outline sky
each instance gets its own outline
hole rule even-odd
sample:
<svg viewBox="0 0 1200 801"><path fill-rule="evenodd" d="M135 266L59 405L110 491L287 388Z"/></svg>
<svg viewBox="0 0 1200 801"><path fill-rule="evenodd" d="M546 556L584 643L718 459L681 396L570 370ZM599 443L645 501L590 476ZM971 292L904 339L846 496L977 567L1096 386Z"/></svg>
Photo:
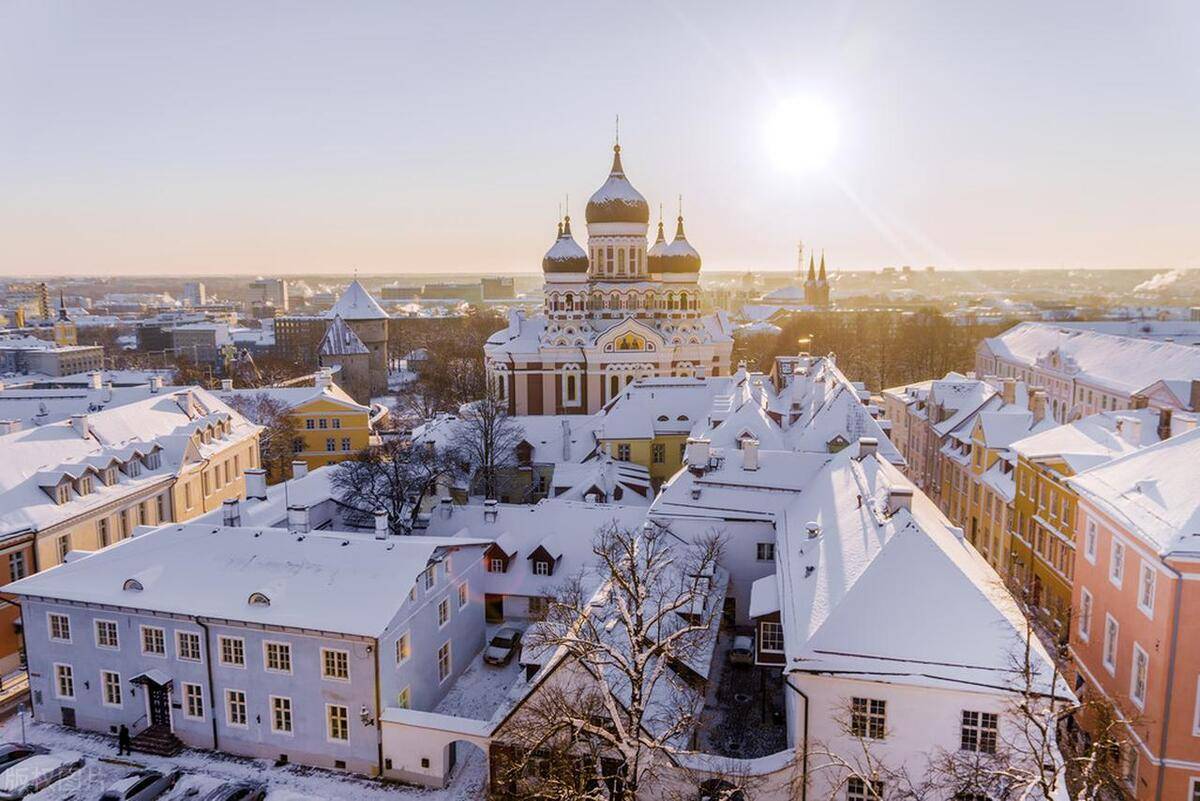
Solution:
<svg viewBox="0 0 1200 801"><path fill-rule="evenodd" d="M1037 2L537 2L56 2L0 0L0 275L533 272L550 242L563 203L581 224L586 197L607 177L617 114L625 171L634 185L671 221L682 198L688 237L710 269L794 269L797 241L825 253L831 270L935 265L940 269L1047 268L1184 268L1200 266L1200 2ZM780 152L776 110L798 98L826 112L835 132L828 161L800 169Z"/></svg>

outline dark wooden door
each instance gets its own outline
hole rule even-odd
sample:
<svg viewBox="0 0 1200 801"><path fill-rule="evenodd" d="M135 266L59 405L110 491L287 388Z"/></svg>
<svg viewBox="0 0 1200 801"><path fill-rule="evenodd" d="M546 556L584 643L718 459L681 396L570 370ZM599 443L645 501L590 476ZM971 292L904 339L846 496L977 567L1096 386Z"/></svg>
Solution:
<svg viewBox="0 0 1200 801"><path fill-rule="evenodd" d="M170 718L168 694L165 688L160 686L154 686L149 688L150 724L154 726L164 726L169 727Z"/></svg>
<svg viewBox="0 0 1200 801"><path fill-rule="evenodd" d="M488 623L498 623L504 621L503 600L503 595L485 594L485 621Z"/></svg>
<svg viewBox="0 0 1200 801"><path fill-rule="evenodd" d="M62 723L65 727L76 728L76 713L75 709L67 707L61 707Z"/></svg>

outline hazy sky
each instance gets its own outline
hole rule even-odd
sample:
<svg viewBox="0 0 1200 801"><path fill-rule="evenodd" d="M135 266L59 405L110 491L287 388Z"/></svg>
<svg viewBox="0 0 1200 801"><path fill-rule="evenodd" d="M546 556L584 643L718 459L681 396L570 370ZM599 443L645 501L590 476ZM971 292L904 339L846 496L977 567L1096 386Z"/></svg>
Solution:
<svg viewBox="0 0 1200 801"><path fill-rule="evenodd" d="M1200 259L1200 2L1007 2L574 3L228 2L0 2L0 274L63 273L526 271L538 269L564 195L581 223L584 201L608 173L614 114L620 113L624 165L635 186L672 218L682 192L689 236L710 269L791 269L798 238L826 251L833 269L935 264L941 267L1191 267ZM820 97L835 111L839 136L831 163L810 173L785 170L764 148L766 122L780 102L797 95Z"/></svg>

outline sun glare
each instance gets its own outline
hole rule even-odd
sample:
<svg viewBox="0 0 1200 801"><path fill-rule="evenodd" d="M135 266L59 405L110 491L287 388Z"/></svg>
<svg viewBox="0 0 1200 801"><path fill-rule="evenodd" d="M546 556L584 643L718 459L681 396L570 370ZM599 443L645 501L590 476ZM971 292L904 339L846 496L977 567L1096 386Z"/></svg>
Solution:
<svg viewBox="0 0 1200 801"><path fill-rule="evenodd" d="M823 100L813 97L797 97L781 103L770 116L765 127L765 135L767 152L778 167L792 171L804 171L823 167L830 161L836 148L838 135L837 119L833 109Z"/></svg>

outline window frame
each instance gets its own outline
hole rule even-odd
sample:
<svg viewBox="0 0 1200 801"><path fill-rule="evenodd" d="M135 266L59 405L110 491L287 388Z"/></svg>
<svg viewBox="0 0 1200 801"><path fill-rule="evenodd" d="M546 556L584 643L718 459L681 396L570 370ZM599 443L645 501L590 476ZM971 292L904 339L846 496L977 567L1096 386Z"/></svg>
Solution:
<svg viewBox="0 0 1200 801"><path fill-rule="evenodd" d="M1094 598L1091 592L1086 587L1081 585L1080 594L1080 613L1078 619L1077 632L1081 641L1085 643L1090 642L1091 624L1091 620L1094 609Z"/></svg>
<svg viewBox="0 0 1200 801"><path fill-rule="evenodd" d="M325 703L326 738L327 742L338 744L349 744L350 740L350 711L348 706L340 704L335 704ZM344 717L343 723L344 727L344 737L338 737L334 736L334 719L333 710L340 710Z"/></svg>
<svg viewBox="0 0 1200 801"><path fill-rule="evenodd" d="M1091 564L1095 565L1097 560L1099 535L1099 529L1097 524L1094 520L1089 519L1085 527L1084 548L1084 558Z"/></svg>
<svg viewBox="0 0 1200 801"><path fill-rule="evenodd" d="M320 648L321 666L321 675L323 680L334 681L345 683L351 683L350 660L350 652L345 649L341 649L322 647ZM332 655L336 662L338 655L344 660L345 676L329 672L330 665L329 660Z"/></svg>
<svg viewBox="0 0 1200 801"><path fill-rule="evenodd" d="M413 651L412 647L411 630L402 633L396 640L396 666L407 664L412 658ZM402 650L408 652L402 656Z"/></svg>
<svg viewBox="0 0 1200 801"><path fill-rule="evenodd" d="M1125 544L1114 535L1110 547L1110 560L1108 574L1110 583L1119 589L1122 588L1125 569L1125 563L1127 556ZM1118 560L1118 553L1120 557Z"/></svg>
<svg viewBox="0 0 1200 801"><path fill-rule="evenodd" d="M850 731L852 736L867 740L887 740L887 700L868 697L851 697L851 710Z"/></svg>
<svg viewBox="0 0 1200 801"><path fill-rule="evenodd" d="M272 694L268 696L269 718L270 731L274 734L291 737L295 735L295 710L291 697ZM288 727L284 729L277 727L277 713L282 711L277 702L286 702L286 715Z"/></svg>
<svg viewBox="0 0 1200 801"><path fill-rule="evenodd" d="M97 649L116 652L120 650L120 644L119 623L115 620L103 618L95 618L93 621L94 642ZM106 645L101 642L100 630L102 624L107 625L111 625L115 643L114 645Z"/></svg>
<svg viewBox="0 0 1200 801"><path fill-rule="evenodd" d="M204 689L202 684L193 682L181 682L181 706L184 719L202 721L206 719ZM199 715L192 714L192 702L198 698L199 704ZM198 695L193 694L192 690L196 691Z"/></svg>
<svg viewBox="0 0 1200 801"><path fill-rule="evenodd" d="M64 644L72 644L73 640L73 633L71 623L70 615L64 613L47 611L47 633L49 641ZM55 620L57 619L65 622L65 637L55 636Z"/></svg>
<svg viewBox="0 0 1200 801"><path fill-rule="evenodd" d="M1120 623L1109 613L1105 614L1105 632L1102 653L1102 664L1109 674L1115 676L1117 663L1117 655L1119 647ZM1112 656L1111 662L1109 659L1110 651Z"/></svg>
<svg viewBox="0 0 1200 801"><path fill-rule="evenodd" d="M293 675L294 671L294 663L292 649L292 645L290 642L273 640L264 640L262 644L263 666L264 672L277 675ZM287 668L285 669L270 667L270 646L276 646L283 647L281 653L287 653Z"/></svg>
<svg viewBox="0 0 1200 801"><path fill-rule="evenodd" d="M1142 558L1139 565L1137 596L1137 607L1148 619L1153 620L1156 595L1157 571L1154 565ZM1143 604L1146 586L1146 580L1149 576L1149 603Z"/></svg>
<svg viewBox="0 0 1200 801"><path fill-rule="evenodd" d="M141 655L159 659L165 659L168 657L166 645L166 631L165 627L151 625L149 624L139 624L139 642ZM155 632L159 633L162 646L162 653L147 650L147 632Z"/></svg>
<svg viewBox="0 0 1200 801"><path fill-rule="evenodd" d="M69 700L73 701L77 699L75 688L74 674L73 665L66 663L53 662L54 674L54 690L55 698L59 700ZM62 694L63 681L64 675L70 686L70 695Z"/></svg>
<svg viewBox="0 0 1200 801"><path fill-rule="evenodd" d="M248 706L247 693L243 690L232 688L224 688L225 706L225 725L230 728L248 729ZM236 694L239 698L237 702L240 706L241 722L234 722L232 714L235 700L233 696Z"/></svg>
<svg viewBox="0 0 1200 801"><path fill-rule="evenodd" d="M246 670L246 657L245 638L232 635L218 635L218 662L219 666ZM241 647L237 649L240 653L241 661L239 662L225 661L226 651L225 642L234 643Z"/></svg>
<svg viewBox="0 0 1200 801"><path fill-rule="evenodd" d="M176 629L175 634L176 660L196 664L202 664L204 660L203 636L198 631L183 629ZM184 656L184 650L181 644L184 637L189 637L194 638L196 657Z"/></svg>
<svg viewBox="0 0 1200 801"><path fill-rule="evenodd" d="M450 601L449 597L444 597L437 603L436 610L439 630L445 628L449 623L451 619Z"/></svg>
<svg viewBox="0 0 1200 801"><path fill-rule="evenodd" d="M116 671L102 669L100 672L101 678L100 682L101 698L101 703L103 707L119 709L123 708L124 695L121 674ZM110 702L109 697L110 685L108 681L109 677L115 677L115 687L117 699L116 702Z"/></svg>
<svg viewBox="0 0 1200 801"><path fill-rule="evenodd" d="M775 561L775 542L756 542L756 561Z"/></svg>
<svg viewBox="0 0 1200 801"><path fill-rule="evenodd" d="M469 596L469 589L468 582L462 582L457 586L458 609L461 610L468 606L470 601Z"/></svg>
<svg viewBox="0 0 1200 801"><path fill-rule="evenodd" d="M1132 658L1130 675L1129 698L1140 711L1144 709L1148 692L1149 670L1149 655L1135 639L1132 646ZM1141 696L1135 694L1139 678L1139 656L1144 671L1141 676Z"/></svg>
<svg viewBox="0 0 1200 801"><path fill-rule="evenodd" d="M451 641L447 639L439 648L437 652L437 664L439 679L439 685L444 684L453 674L453 653ZM443 650L445 653L445 659L446 667L444 676L442 672L443 668Z"/></svg>
<svg viewBox="0 0 1200 801"><path fill-rule="evenodd" d="M759 651L763 653L780 654L785 652L785 642L783 626L781 622L777 621L761 621L759 628ZM765 646L768 640L767 633L769 629L774 637L777 632L778 636L779 648L769 648Z"/></svg>
<svg viewBox="0 0 1200 801"><path fill-rule="evenodd" d="M993 755L997 752L999 741L999 713L980 710L962 710L960 718L960 751Z"/></svg>

